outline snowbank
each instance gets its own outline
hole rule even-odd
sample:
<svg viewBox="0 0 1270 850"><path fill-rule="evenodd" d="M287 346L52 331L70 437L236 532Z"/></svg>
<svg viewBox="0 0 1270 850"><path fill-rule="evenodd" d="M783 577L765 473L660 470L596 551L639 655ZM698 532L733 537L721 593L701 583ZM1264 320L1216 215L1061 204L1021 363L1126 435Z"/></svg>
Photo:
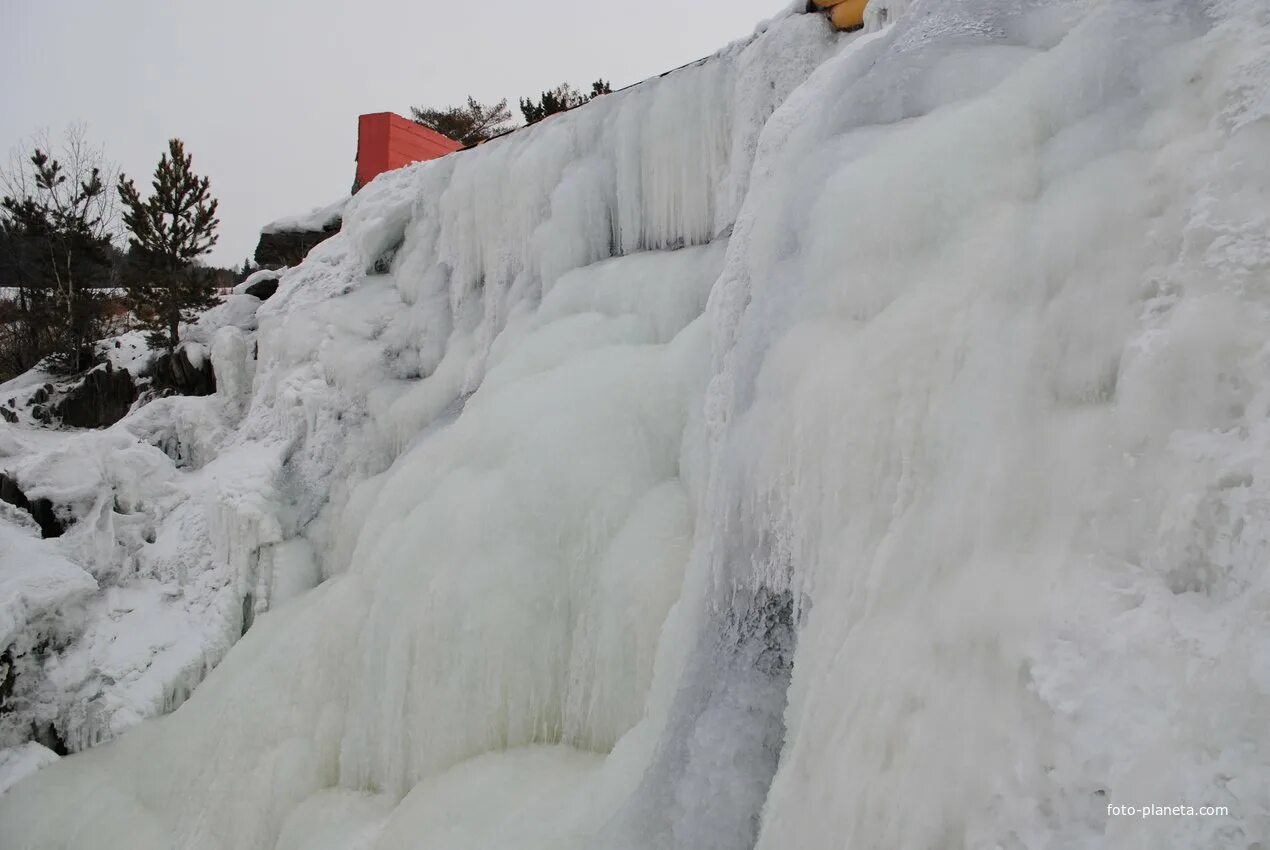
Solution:
<svg viewBox="0 0 1270 850"><path fill-rule="evenodd" d="M315 208L306 214L286 217L274 221L263 227L261 233L266 234L284 233L299 231L321 231L333 225L339 221L349 198L344 198L325 206Z"/></svg>
<svg viewBox="0 0 1270 850"><path fill-rule="evenodd" d="M0 795L21 780L40 769L58 760L58 756L50 750L35 742L29 742L18 747L0 750Z"/></svg>
<svg viewBox="0 0 1270 850"><path fill-rule="evenodd" d="M255 613L259 548L282 539L271 509L263 520L259 492L271 492L279 454L252 443L240 455L227 445L250 397L253 376L256 297L235 295L186 328L178 355L187 368L209 374L213 363L222 386L217 396L155 398L147 392L124 420L105 430L59 431L21 421L0 434L0 467L31 501L46 500L65 532L55 540L39 540L29 515L6 504L0 544L0 650L12 675L0 713L0 746L13 746L32 738L74 753L112 738L142 721L170 711L183 701L240 636ZM141 376L163 362L150 351L139 331L105 341L100 348L112 367ZM20 381L5 387L37 393L41 387ZM41 403L56 398L60 384Z"/></svg>
<svg viewBox="0 0 1270 850"><path fill-rule="evenodd" d="M91 576L61 556L46 543L38 538L38 530L28 526L18 525L21 516L0 517L0 561L6 565L0 576L0 645L9 649L20 636L38 634L43 622L64 616L98 587ZM6 509L5 514L17 513Z"/></svg>

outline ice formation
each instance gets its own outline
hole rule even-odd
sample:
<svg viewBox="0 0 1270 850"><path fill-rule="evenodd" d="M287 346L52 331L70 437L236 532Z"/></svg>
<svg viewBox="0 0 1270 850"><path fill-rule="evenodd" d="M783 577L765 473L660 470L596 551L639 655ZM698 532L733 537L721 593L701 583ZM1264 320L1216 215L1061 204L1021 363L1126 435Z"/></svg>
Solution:
<svg viewBox="0 0 1270 850"><path fill-rule="evenodd" d="M106 434L137 469L167 434L190 460L163 472L175 496L151 522L159 537L127 551L161 580L214 581L221 620L246 633L177 711L33 774L0 797L4 846L316 850L638 848L1250 848L1269 840L1270 549L1270 160L1270 10L1261 0L874 0L864 33L836 36L821 16L787 13L711 58L477 148L377 178L344 207L342 233L317 247L254 314L259 328L229 324L207 340L223 395L142 409ZM1110 816L1109 805L1224 806L1225 815L1141 819Z"/></svg>
<svg viewBox="0 0 1270 850"><path fill-rule="evenodd" d="M261 512L273 490L257 446L226 449L250 391L252 365L248 335L254 331L258 298L235 294L184 331L187 361L197 365L210 354L222 386L220 395L203 398L167 397L138 406L122 421L105 431L57 431L30 427L32 406L17 404L17 425L0 433L0 467L32 499L48 499L67 528L59 538L44 540L26 512L0 502L0 692L0 762L9 749L32 739L60 752L75 752L108 740L141 721L177 707L241 634L255 609L253 590L260 545L281 538ZM155 359L139 331L103 343L101 352L113 367L142 375ZM23 399L42 391L48 376L37 371L0 386L0 398ZM241 540L237 559L221 555L227 540ZM247 543L247 534L263 533L257 544Z"/></svg>

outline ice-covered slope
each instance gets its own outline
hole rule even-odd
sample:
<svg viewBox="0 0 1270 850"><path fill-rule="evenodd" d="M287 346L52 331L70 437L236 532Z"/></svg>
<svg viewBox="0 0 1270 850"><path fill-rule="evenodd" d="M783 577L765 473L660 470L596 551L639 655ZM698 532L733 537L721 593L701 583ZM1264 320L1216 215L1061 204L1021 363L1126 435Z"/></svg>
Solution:
<svg viewBox="0 0 1270 850"><path fill-rule="evenodd" d="M875 0L870 31L837 37L817 15L784 16L747 45L476 149L378 178L347 206L343 233L317 248L260 310L259 362L232 373L227 401L245 410L212 459L259 458L224 471L210 517L207 544L248 575L259 618L182 708L111 743L44 769L0 798L6 847L170 848L607 848L1252 847L1265 840L1270 807L1268 586L1270 366L1266 281L1270 268L1270 19L1256 0ZM1108 805L1225 806L1224 816L1114 817Z"/></svg>
<svg viewBox="0 0 1270 850"><path fill-rule="evenodd" d="M33 740L61 752L75 752L110 739L138 723L177 707L244 631L259 599L257 566L281 536L276 527L273 481L279 461L257 444L233 439L250 383L252 335L259 299L236 294L183 330L182 356L192 365L210 351L225 390L217 396L158 398L145 385L129 416L105 430L53 429L31 422L31 407L18 403L19 419L0 430L0 470L22 490L22 500L43 502L60 534L45 540L26 509L0 502L0 761L18 760L27 749L10 749ZM105 341L98 349L115 367L137 376L153 359L138 331ZM45 375L37 370L0 387L0 397L44 393ZM232 540L240 557L226 557Z"/></svg>

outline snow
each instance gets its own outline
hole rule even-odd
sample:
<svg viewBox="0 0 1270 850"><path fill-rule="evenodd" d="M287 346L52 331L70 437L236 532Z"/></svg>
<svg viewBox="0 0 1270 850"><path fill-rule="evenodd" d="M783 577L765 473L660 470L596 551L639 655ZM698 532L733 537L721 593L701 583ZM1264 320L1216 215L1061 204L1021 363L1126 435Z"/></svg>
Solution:
<svg viewBox="0 0 1270 850"><path fill-rule="evenodd" d="M98 587L90 575L64 558L38 537L38 531L17 524L9 514L20 514L6 505L6 516L0 517L0 559L6 566L0 574L0 644L7 648L42 620L55 619L66 614L68 609L78 605Z"/></svg>
<svg viewBox="0 0 1270 850"><path fill-rule="evenodd" d="M0 395L6 399L22 391L33 392L39 387L53 379L52 374L39 369L32 369L10 380L0 384Z"/></svg>
<svg viewBox="0 0 1270 850"><path fill-rule="evenodd" d="M148 345L145 332L137 330L124 333L112 338L106 342L98 345L98 352L116 369L124 369L137 378L146 373L156 354Z"/></svg>
<svg viewBox="0 0 1270 850"><path fill-rule="evenodd" d="M346 197L327 205L315 208L306 214L281 218L266 225L261 232L267 234L301 231L321 231L339 220L348 201Z"/></svg>
<svg viewBox="0 0 1270 850"><path fill-rule="evenodd" d="M218 450L228 433L224 398L170 398L154 401L111 429L68 433L34 432L41 439L17 445L6 466L31 499L49 498L72 524L57 540L35 540L30 532L7 534L0 541L0 590L4 644L16 657L19 672L13 705L0 721L0 744L13 745L34 726L53 729L61 743L73 752L93 746L180 704L241 635L244 619L255 613L242 600L256 588L256 548L279 537L275 521L254 516L263 508L252 488L265 488L276 469L276 452L253 447L241 453ZM228 538L241 541L238 549L212 544Z"/></svg>
<svg viewBox="0 0 1270 850"><path fill-rule="evenodd" d="M196 343L184 343L182 347L192 367L201 370L207 359L208 353L202 344Z"/></svg>
<svg viewBox="0 0 1270 850"><path fill-rule="evenodd" d="M233 294L245 294L247 289L256 284L266 281L278 280L287 269L285 267L281 269L260 269L254 272L233 288Z"/></svg>
<svg viewBox="0 0 1270 850"><path fill-rule="evenodd" d="M234 327L244 331L254 331L257 325L256 314L261 302L253 296L235 292L227 297L218 305L201 314L196 321L183 329L181 340L208 346L212 341L217 331L224 327Z"/></svg>
<svg viewBox="0 0 1270 850"><path fill-rule="evenodd" d="M12 847L247 848L633 848L1253 847L1270 840L1269 646L1270 357L1264 233L1270 20L1255 0L875 0L863 34L833 34L821 15L786 14L714 57L466 152L381 175L346 205L341 233L317 246L245 323L210 321L205 339L223 395L154 401L104 433L13 446L14 469L80 518L54 550L99 582L78 634L49 664L46 693L76 750L0 797L0 826ZM1115 818L1108 805L1227 806L1210 817Z"/></svg>
<svg viewBox="0 0 1270 850"><path fill-rule="evenodd" d="M16 424L0 434L2 470L17 482L29 499L47 498L69 527L61 538L41 541L28 515L5 504L5 528L18 529L0 542L1 648L13 656L14 690L0 718L0 746L16 745L32 736L76 752L108 740L146 719L171 711L182 702L236 641L255 612L244 600L258 591L257 550L279 537L274 519L256 523L249 489L269 486L268 470L276 470L277 450L261 452L254 444L240 456L225 447L251 395L256 298L235 295L184 329L183 351L196 366L211 356L223 391L205 398L170 397L152 400L104 431L59 431ZM154 359L141 332L128 332L98 347L115 367L141 373ZM225 537L243 539L246 551L233 554L213 544L213 527ZM253 544L248 535L258 531L265 537Z"/></svg>
<svg viewBox="0 0 1270 850"><path fill-rule="evenodd" d="M59 757L50 750L35 742L29 742L19 746L0 750L0 795L21 780L42 768L57 761Z"/></svg>

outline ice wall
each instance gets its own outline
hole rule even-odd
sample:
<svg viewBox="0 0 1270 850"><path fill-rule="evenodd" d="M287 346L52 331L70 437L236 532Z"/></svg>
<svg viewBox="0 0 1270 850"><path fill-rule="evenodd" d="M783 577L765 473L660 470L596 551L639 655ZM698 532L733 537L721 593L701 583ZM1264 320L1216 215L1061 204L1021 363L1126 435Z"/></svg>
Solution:
<svg viewBox="0 0 1270 850"><path fill-rule="evenodd" d="M318 247L263 308L252 396L224 457L261 460L225 474L235 521L209 533L266 597L286 588L181 709L110 744L44 769L0 798L0 825L13 847L395 848L1249 847L1265 841L1270 806L1266 594L1270 356L1266 306L1270 19L1254 0L916 0L874 4L866 33L837 37L820 16L788 14L718 56L482 147L377 179L348 205L342 234ZM1225 816L1140 819L1109 816L1108 804L1225 805Z"/></svg>

